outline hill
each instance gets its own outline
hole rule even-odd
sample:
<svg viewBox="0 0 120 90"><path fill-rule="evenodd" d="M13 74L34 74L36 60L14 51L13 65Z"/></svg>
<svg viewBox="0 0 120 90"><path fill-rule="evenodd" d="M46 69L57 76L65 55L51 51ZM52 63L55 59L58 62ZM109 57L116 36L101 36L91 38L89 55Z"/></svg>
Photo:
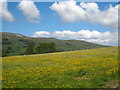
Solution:
<svg viewBox="0 0 120 90"><path fill-rule="evenodd" d="M97 44L91 43L85 41L77 40L61 40L54 38L37 38L27 37L23 35L15 33L11 33L1 32L2 34L2 44L3 48L1 49L3 49L3 53L6 51L8 47L10 47L10 51L12 52L8 53L7 52L7 56L19 55L23 55L25 51L27 46L26 45L29 40L34 41L36 45L36 46L41 42L50 42L48 43L52 42L56 44L58 50L63 51L71 51L80 50L89 49L98 48L105 47L107 46Z"/></svg>
<svg viewBox="0 0 120 90"><path fill-rule="evenodd" d="M118 48L116 47L106 47L108 48L104 48L85 50L76 51L62 52L45 54L31 55L21 56L7 57L3 57L3 70L2 74L3 80L2 84L3 88L118 88L118 62Z"/></svg>

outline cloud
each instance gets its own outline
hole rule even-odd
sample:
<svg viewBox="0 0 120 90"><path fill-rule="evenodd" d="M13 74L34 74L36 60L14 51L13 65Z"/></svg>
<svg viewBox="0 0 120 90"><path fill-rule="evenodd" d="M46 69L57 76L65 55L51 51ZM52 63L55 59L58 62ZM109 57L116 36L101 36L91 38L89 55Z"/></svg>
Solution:
<svg viewBox="0 0 120 90"><path fill-rule="evenodd" d="M108 26L116 28L118 25L118 5L114 7L110 5L110 6L107 10L101 11L98 6L97 3L81 3L78 5L76 1L71 0L69 1L65 1L57 3L51 4L53 5L49 8L52 10L56 11L59 16L61 16L63 22L67 23L70 22L78 21L83 20L88 21L93 23L97 23Z"/></svg>
<svg viewBox="0 0 120 90"><path fill-rule="evenodd" d="M32 36L33 37L46 37L46 38L51 36L51 33L46 31L39 31L35 32Z"/></svg>
<svg viewBox="0 0 120 90"><path fill-rule="evenodd" d="M3 19L4 19L11 22L15 20L13 16L9 10L8 9L7 0L1 0L0 5L1 10L0 11L0 18Z"/></svg>
<svg viewBox="0 0 120 90"><path fill-rule="evenodd" d="M18 6L18 8L21 12L22 10L23 15L26 17L29 22L38 23L39 23L40 17L40 12L36 6L33 1L29 0L22 0Z"/></svg>
<svg viewBox="0 0 120 90"><path fill-rule="evenodd" d="M115 32L113 33L108 31L104 32L100 32L95 30L92 31L88 30L81 30L76 32L68 30L64 30L62 31L56 31L52 32L44 31L38 31L36 32L32 35L30 36L35 37L43 37L47 38L52 37L60 39L66 39L70 40L68 39L77 40L82 40L94 43L108 45L117 45L118 35L117 31L115 34Z"/></svg>

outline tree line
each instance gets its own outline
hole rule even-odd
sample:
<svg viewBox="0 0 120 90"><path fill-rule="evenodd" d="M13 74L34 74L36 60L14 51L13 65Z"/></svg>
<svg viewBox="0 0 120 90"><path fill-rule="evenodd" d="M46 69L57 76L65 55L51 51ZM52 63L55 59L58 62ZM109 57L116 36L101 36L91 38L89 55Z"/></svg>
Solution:
<svg viewBox="0 0 120 90"><path fill-rule="evenodd" d="M24 47L25 49L23 53L19 54L20 55L24 55L37 54L48 53L57 52L61 52L61 50L58 50L56 44L52 42L50 43L47 42L39 43L38 46L35 42L34 44L34 41L30 40L26 42L26 46ZM15 52L19 52L19 47L15 50L13 47L9 46L6 48L2 48L2 57L9 56L11 54Z"/></svg>
<svg viewBox="0 0 120 90"><path fill-rule="evenodd" d="M31 41L28 41L27 46L25 53L25 54L29 55L32 54L36 54L49 53L56 52L57 50L56 44L54 43L47 43L49 42L39 43L40 44L36 47L35 48L35 43Z"/></svg>

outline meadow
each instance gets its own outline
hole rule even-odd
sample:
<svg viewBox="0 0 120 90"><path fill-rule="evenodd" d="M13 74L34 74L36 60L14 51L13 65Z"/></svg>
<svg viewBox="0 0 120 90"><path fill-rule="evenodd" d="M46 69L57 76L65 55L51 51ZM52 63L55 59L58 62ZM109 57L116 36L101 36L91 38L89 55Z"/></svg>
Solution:
<svg viewBox="0 0 120 90"><path fill-rule="evenodd" d="M41 54L21 56L17 56L5 57L2 58L3 66L2 78L3 82L3 88L118 88L118 47L108 47L106 48L101 48L85 50L74 51L64 52L53 53Z"/></svg>

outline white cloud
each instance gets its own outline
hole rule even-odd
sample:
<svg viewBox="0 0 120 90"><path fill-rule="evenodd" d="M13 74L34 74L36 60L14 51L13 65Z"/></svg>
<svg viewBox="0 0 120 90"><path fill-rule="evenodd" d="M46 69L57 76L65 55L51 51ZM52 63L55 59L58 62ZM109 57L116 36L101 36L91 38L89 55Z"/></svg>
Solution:
<svg viewBox="0 0 120 90"><path fill-rule="evenodd" d="M3 19L4 19L11 22L15 20L13 16L9 10L8 9L7 0L1 0L0 3L0 9L1 7L0 14L0 18Z"/></svg>
<svg viewBox="0 0 120 90"><path fill-rule="evenodd" d="M18 9L22 11L23 15L27 18L28 21L36 23L39 23L40 17L40 12L36 6L33 1L29 0L22 0L18 6Z"/></svg>
<svg viewBox="0 0 120 90"><path fill-rule="evenodd" d="M33 37L50 37L51 35L51 33L46 31L39 31L35 32L32 36Z"/></svg>
<svg viewBox="0 0 120 90"><path fill-rule="evenodd" d="M117 33L112 33L108 31L104 32L100 32L95 30L94 31L86 30L81 30L76 32L68 30L65 30L61 31L56 31L52 32L44 31L38 31L33 34L32 37L43 37L47 38L52 37L60 39L69 39L78 40L82 40L94 43L102 44L107 45L117 45L118 37L118 33L116 32Z"/></svg>
<svg viewBox="0 0 120 90"><path fill-rule="evenodd" d="M63 2L55 3L49 8L53 10L54 10L61 16L63 21L66 22L71 22L79 19L78 18L80 18L80 19L85 18L84 16L85 12L80 6L76 5L76 2L74 1L65 1Z"/></svg>
<svg viewBox="0 0 120 90"><path fill-rule="evenodd" d="M107 26L114 27L116 28L118 25L118 6L112 7L111 5L107 10L101 11L99 8L97 4L98 3L80 3L80 5L76 4L78 3L72 0L69 1L65 1L57 3L54 3L50 8L50 9L55 11L57 12L59 16L61 16L63 22L67 23L70 22L81 20L83 20L95 23L99 23Z"/></svg>

